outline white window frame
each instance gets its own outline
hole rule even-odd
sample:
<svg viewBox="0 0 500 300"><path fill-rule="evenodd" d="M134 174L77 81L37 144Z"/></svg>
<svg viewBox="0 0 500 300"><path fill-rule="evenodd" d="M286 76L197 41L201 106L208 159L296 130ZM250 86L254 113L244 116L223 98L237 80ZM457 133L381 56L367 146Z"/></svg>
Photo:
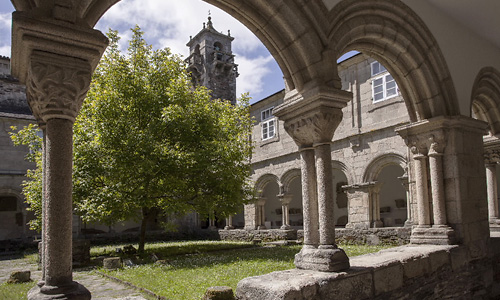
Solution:
<svg viewBox="0 0 500 300"><path fill-rule="evenodd" d="M397 96L399 95L399 90L396 82L392 75L389 73L377 77L372 80L372 99L373 103L377 103ZM376 94L375 89L380 86L382 86L382 98L378 99L376 99ZM383 80L381 85L376 85L375 82L379 80ZM388 95L388 91L394 89L395 93ZM388 84L392 83L390 82L394 82L394 86L388 88ZM388 80L388 78L392 78L392 80ZM378 94L380 94L380 92L377 93Z"/></svg>
<svg viewBox="0 0 500 300"><path fill-rule="evenodd" d="M276 123L274 115L272 113L272 109L275 107L271 107L261 111L261 138L263 141L268 140L275 137L276 135Z"/></svg>

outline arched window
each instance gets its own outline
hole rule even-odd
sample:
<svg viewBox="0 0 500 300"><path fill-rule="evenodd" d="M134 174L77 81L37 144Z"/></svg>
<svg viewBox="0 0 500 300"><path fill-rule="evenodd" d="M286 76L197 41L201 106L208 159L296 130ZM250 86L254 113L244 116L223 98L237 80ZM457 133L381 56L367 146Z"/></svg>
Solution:
<svg viewBox="0 0 500 300"><path fill-rule="evenodd" d="M215 56L217 60L222 60L223 56L223 48L221 43L219 42L215 42L214 44L214 48L216 55L217 56Z"/></svg>

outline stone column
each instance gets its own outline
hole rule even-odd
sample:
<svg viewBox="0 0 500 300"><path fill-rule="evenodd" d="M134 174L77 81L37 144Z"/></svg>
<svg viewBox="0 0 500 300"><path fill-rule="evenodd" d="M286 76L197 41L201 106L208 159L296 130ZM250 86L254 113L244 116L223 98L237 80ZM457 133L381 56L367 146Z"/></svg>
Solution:
<svg viewBox="0 0 500 300"><path fill-rule="evenodd" d="M429 159L429 165L431 186L432 196L433 218L433 226L438 227L442 227L446 226L447 222L445 202L444 193L443 172L442 167L442 158L444 145L444 141L436 141L435 137L432 135L430 149L428 153Z"/></svg>
<svg viewBox="0 0 500 300"><path fill-rule="evenodd" d="M91 70L89 64L82 60L38 51L34 51L31 56L29 68L29 81L27 85L27 98L35 116L45 129L43 154L43 245L42 250L43 280L27 294L29 299L48 299L52 297L80 297L77 299L90 299L90 292L79 284L73 281L72 274L72 148L73 123L90 84Z"/></svg>
<svg viewBox="0 0 500 300"><path fill-rule="evenodd" d="M383 185L377 182L373 182L368 184L368 189L369 201L372 205L372 214L371 221L372 219L372 224L371 224L373 228L380 228L384 226L380 216L380 190L382 186Z"/></svg>
<svg viewBox="0 0 500 300"><path fill-rule="evenodd" d="M413 226L413 222L411 205L411 201L409 189L410 188L408 172L407 173L407 169L405 173L403 176L399 177L398 178L405 189L406 193L407 205L407 218L404 224L405 227L409 227Z"/></svg>
<svg viewBox="0 0 500 300"><path fill-rule="evenodd" d="M233 222L233 220L232 215L229 215L227 219L226 217L226 225L224 229L227 230L229 230L234 229Z"/></svg>
<svg viewBox="0 0 500 300"><path fill-rule="evenodd" d="M427 175L427 165L426 156L419 152L415 147L412 148L414 163L415 175L415 179L417 196L418 226L421 227L430 227L430 214L428 194Z"/></svg>
<svg viewBox="0 0 500 300"><path fill-rule="evenodd" d="M500 226L499 206L498 199L497 171L500 160L500 139L491 136L484 139L484 143L485 149L484 158L486 170L487 189L488 209L489 221L490 225L490 229L497 231Z"/></svg>
<svg viewBox="0 0 500 300"><path fill-rule="evenodd" d="M487 191L488 201L488 207L489 217L490 223L495 223L498 218L498 205L497 201L498 197L497 178L497 163L487 163L486 166Z"/></svg>
<svg viewBox="0 0 500 300"><path fill-rule="evenodd" d="M319 243L318 209L316 185L316 171L314 163L314 150L311 148L306 148L304 149L300 149L301 163L301 175L302 193L303 213L304 247L311 248L317 247Z"/></svg>
<svg viewBox="0 0 500 300"><path fill-rule="evenodd" d="M257 221L257 229L260 230L266 229L265 222L265 208L266 198L261 197L257 202L257 216L258 214Z"/></svg>
<svg viewBox="0 0 500 300"><path fill-rule="evenodd" d="M316 86L307 90L300 94L295 90L287 93L284 103L274 109L273 113L284 122L285 129L299 147L301 161L304 231L304 245L300 253L295 256L295 264L297 268L331 272L349 269L349 260L342 249L336 247L335 238L334 201L330 146L334 133L342 118L342 109L351 99L351 93L323 86Z"/></svg>
<svg viewBox="0 0 500 300"><path fill-rule="evenodd" d="M317 145L316 144L315 148L317 176L318 196L319 222L320 244L319 248L327 249L331 249L335 248L335 230L334 207L334 199L333 178L331 160L331 148L330 143Z"/></svg>
<svg viewBox="0 0 500 300"><path fill-rule="evenodd" d="M280 194L279 193L278 198L282 205L282 225L280 229L285 230L286 230L290 229L289 216L289 204L291 200L292 195L286 194Z"/></svg>

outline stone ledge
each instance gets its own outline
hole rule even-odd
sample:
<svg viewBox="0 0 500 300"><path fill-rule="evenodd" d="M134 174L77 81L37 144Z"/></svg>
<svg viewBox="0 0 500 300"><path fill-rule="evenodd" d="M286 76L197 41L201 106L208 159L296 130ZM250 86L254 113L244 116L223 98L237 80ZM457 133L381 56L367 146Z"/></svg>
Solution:
<svg viewBox="0 0 500 300"><path fill-rule="evenodd" d="M453 253L457 253L460 247L455 245L408 245L384 250L374 253L350 258L351 267L348 271L331 273L315 271L295 269L270 273L266 275L246 278L239 282L236 293L239 300L262 299L280 300L321 299L362 299L379 297L398 298L391 293L399 295L406 286L414 286L419 279L428 284L428 277L439 272L446 272L451 269L452 257Z"/></svg>

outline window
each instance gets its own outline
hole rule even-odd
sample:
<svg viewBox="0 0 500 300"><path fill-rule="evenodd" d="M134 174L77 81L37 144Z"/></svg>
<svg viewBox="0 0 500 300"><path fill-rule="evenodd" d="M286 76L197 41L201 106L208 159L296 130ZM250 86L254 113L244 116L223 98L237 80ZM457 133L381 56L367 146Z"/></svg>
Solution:
<svg viewBox="0 0 500 300"><path fill-rule="evenodd" d="M371 75L372 77L376 75L387 71L387 69L381 64L377 61L371 63Z"/></svg>
<svg viewBox="0 0 500 300"><path fill-rule="evenodd" d="M372 80L372 96L373 102L378 102L398 95L398 90L397 85L392 75L388 73L386 68L377 61L371 63L371 72L372 76L380 74L387 73Z"/></svg>
<svg viewBox="0 0 500 300"><path fill-rule="evenodd" d="M262 140L266 140L274 137L275 135L275 120L273 114L272 116L272 111L273 107L271 107L261 112L261 119L262 125L261 123L262 131Z"/></svg>

